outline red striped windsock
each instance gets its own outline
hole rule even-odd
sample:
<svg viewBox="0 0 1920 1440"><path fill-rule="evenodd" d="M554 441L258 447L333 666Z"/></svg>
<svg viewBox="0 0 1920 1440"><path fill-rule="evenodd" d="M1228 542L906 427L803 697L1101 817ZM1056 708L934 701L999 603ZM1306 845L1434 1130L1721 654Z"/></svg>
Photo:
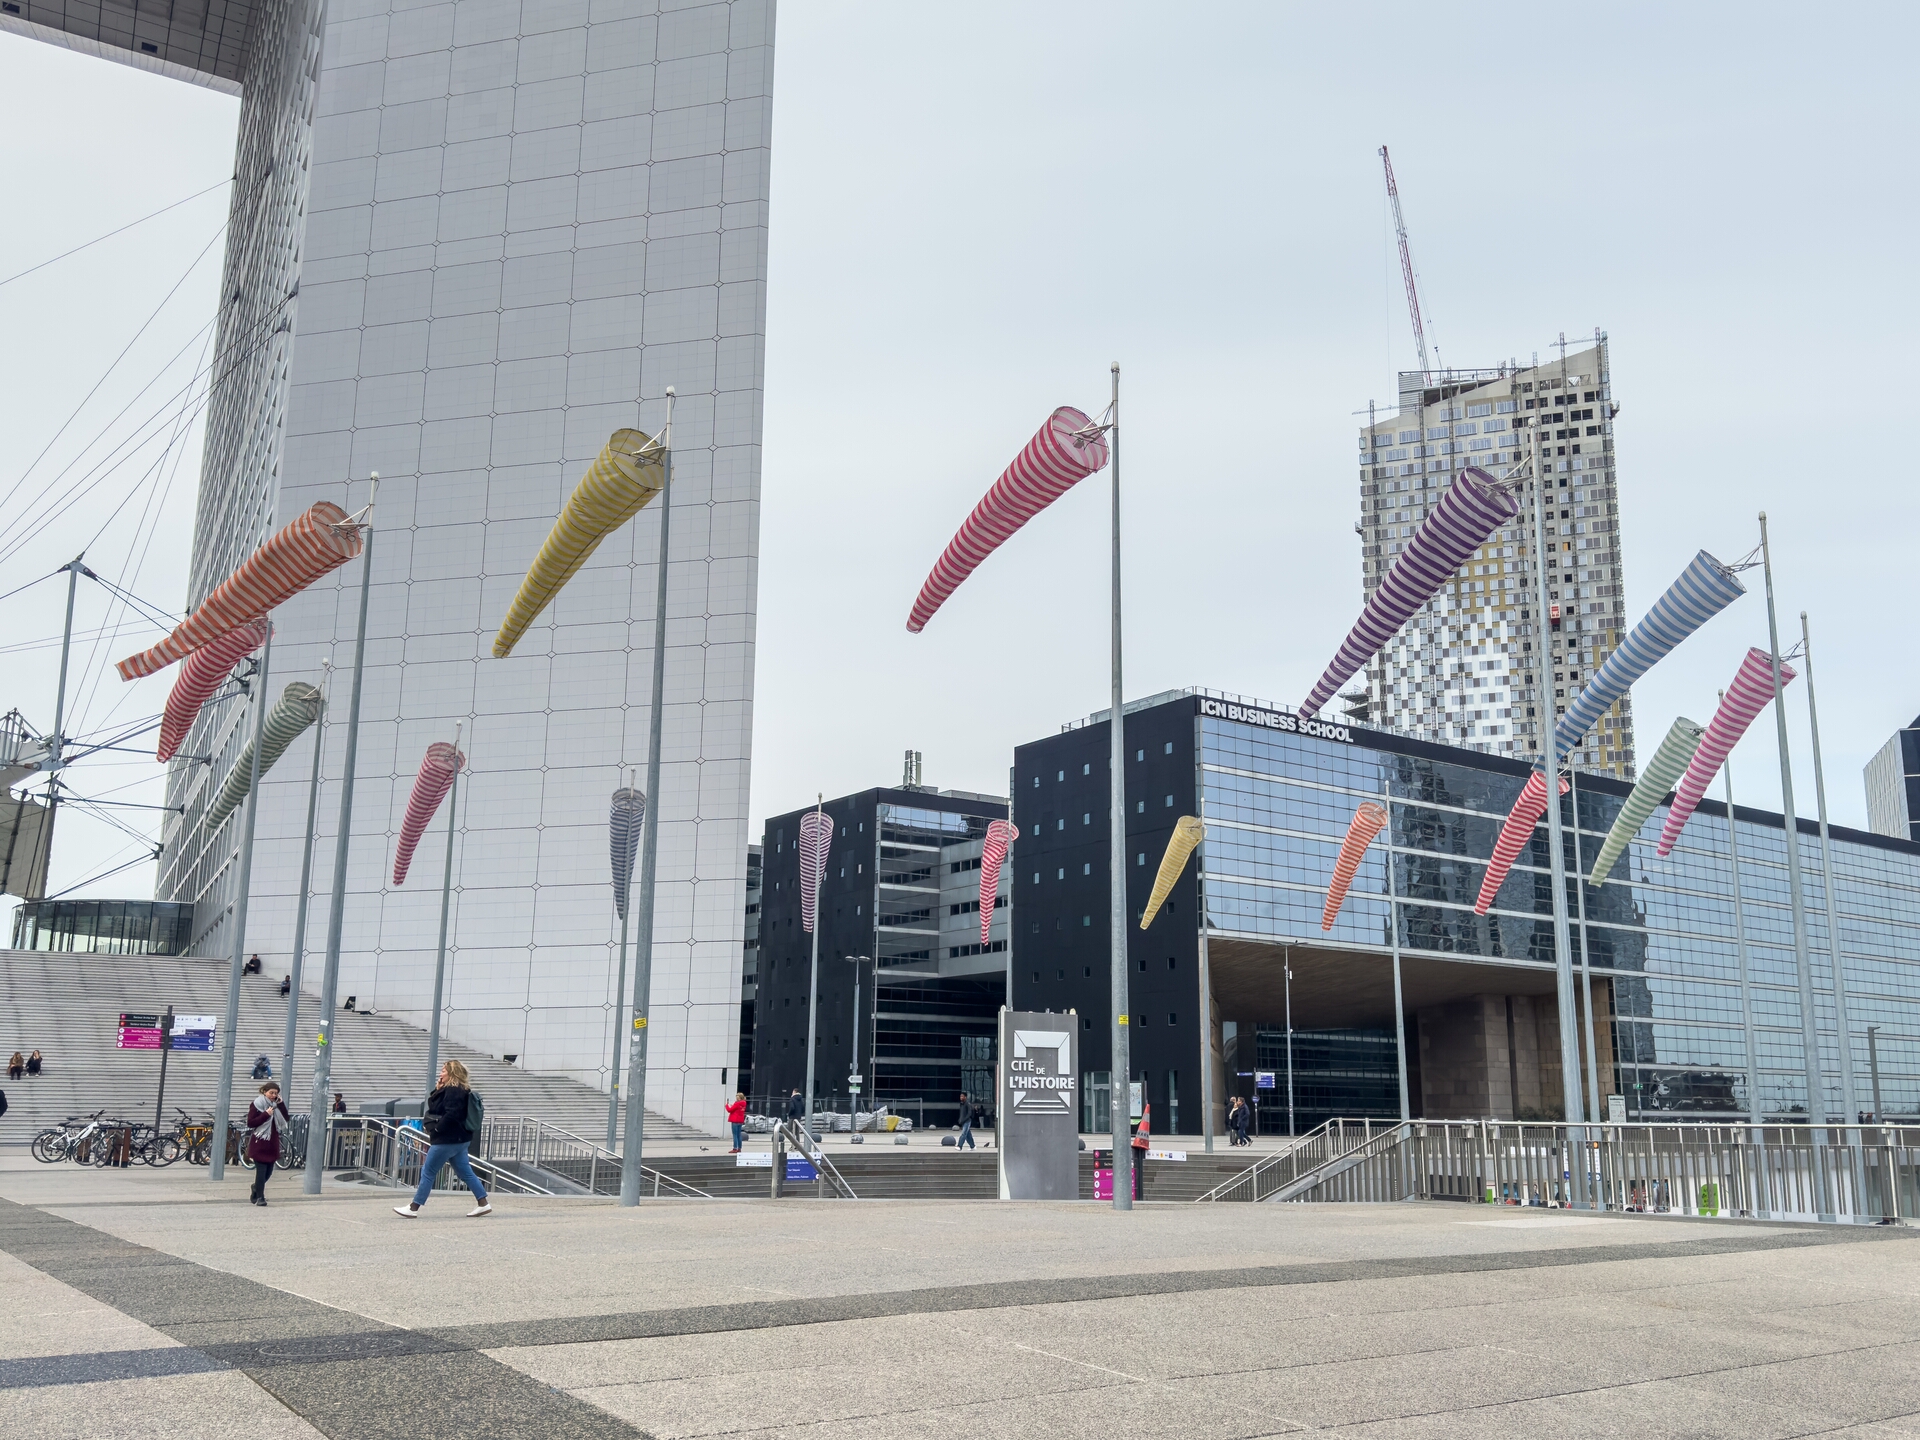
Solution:
<svg viewBox="0 0 1920 1440"><path fill-rule="evenodd" d="M990 927L995 910L1000 874L1015 834L1014 826L1005 820L994 820L989 823L983 842L979 888L980 932L983 950L990 942Z"/></svg>
<svg viewBox="0 0 1920 1440"><path fill-rule="evenodd" d="M399 886L405 882L415 850L425 830L448 793L458 772L464 765L464 755L449 742L435 742L428 747L409 798L395 855L392 884Z"/></svg>
<svg viewBox="0 0 1920 1440"><path fill-rule="evenodd" d="M917 634L944 602L982 561L1034 516L1074 484L1106 466L1109 452L1105 434L1076 435L1091 424L1089 417L1075 407L1063 406L1055 411L977 505L937 561L912 607L906 629Z"/></svg>
<svg viewBox="0 0 1920 1440"><path fill-rule="evenodd" d="M362 542L357 526L343 525L347 513L331 502L321 501L275 533L227 578L160 645L116 663L123 680L145 677L261 616L361 552Z"/></svg>
<svg viewBox="0 0 1920 1440"><path fill-rule="evenodd" d="M1476 914L1485 915L1519 855L1531 839L1536 826L1546 810L1547 797L1544 773L1537 768L1529 777L1504 824L1493 850L1474 909ZM1559 779L1559 792L1566 795L1570 785L1564 776Z"/></svg>
<svg viewBox="0 0 1920 1440"><path fill-rule="evenodd" d="M1655 853L1663 857L1669 854L1707 788L1755 717L1774 697L1772 662L1768 651L1753 647L1749 650L1677 787ZM1780 667L1782 689L1796 677L1796 672L1783 661Z"/></svg>
<svg viewBox="0 0 1920 1440"><path fill-rule="evenodd" d="M801 819L798 847L799 855L803 930L810 933L815 929L820 885L825 875L831 844L833 822L820 811L809 812Z"/></svg>
<svg viewBox="0 0 1920 1440"><path fill-rule="evenodd" d="M196 649L186 659L169 694L162 719L156 756L161 763L170 760L177 752L207 699L217 690L240 661L261 647L271 632L271 623L260 617Z"/></svg>
<svg viewBox="0 0 1920 1440"><path fill-rule="evenodd" d="M1321 924L1323 932L1331 930L1347 895L1352 881L1367 848L1388 820L1388 811L1381 805L1368 800L1357 808L1338 854L1326 897Z"/></svg>

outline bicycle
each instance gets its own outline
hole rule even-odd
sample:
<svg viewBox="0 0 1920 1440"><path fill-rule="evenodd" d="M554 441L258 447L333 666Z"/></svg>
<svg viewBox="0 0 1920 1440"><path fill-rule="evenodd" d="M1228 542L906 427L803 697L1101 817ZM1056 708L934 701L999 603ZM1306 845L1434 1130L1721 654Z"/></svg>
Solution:
<svg viewBox="0 0 1920 1440"><path fill-rule="evenodd" d="M42 1163L54 1163L78 1158L81 1163L86 1163L86 1143L100 1127L101 1117L106 1113L102 1110L88 1117L69 1117L58 1126L44 1129L33 1138L29 1148L33 1158Z"/></svg>

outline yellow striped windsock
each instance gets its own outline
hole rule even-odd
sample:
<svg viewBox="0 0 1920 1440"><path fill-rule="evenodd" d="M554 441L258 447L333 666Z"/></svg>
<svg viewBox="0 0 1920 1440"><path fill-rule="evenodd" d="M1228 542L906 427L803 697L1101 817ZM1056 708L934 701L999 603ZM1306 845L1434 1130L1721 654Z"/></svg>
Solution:
<svg viewBox="0 0 1920 1440"><path fill-rule="evenodd" d="M1150 926L1184 868L1189 857L1202 840L1204 831L1201 820L1192 816L1183 816L1177 821L1164 853L1140 926L1144 930Z"/></svg>
<svg viewBox="0 0 1920 1440"><path fill-rule="evenodd" d="M510 605L492 646L495 658L505 658L537 618L607 536L628 521L663 489L660 449L649 450L651 437L636 429L616 430L566 503Z"/></svg>

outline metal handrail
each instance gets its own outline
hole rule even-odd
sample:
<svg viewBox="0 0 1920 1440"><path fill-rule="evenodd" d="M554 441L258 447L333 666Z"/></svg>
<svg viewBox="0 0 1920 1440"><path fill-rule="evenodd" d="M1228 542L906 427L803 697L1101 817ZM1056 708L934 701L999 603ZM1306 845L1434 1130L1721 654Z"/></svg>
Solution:
<svg viewBox="0 0 1920 1440"><path fill-rule="evenodd" d="M524 1164L591 1194L619 1194L624 1158L599 1143L534 1117L503 1117L484 1121L479 1147L489 1162ZM712 1199L712 1195L641 1162L642 1184L651 1183L653 1197Z"/></svg>
<svg viewBox="0 0 1920 1440"><path fill-rule="evenodd" d="M782 1165L781 1152L788 1147L795 1149L814 1164L817 1177L833 1186L836 1198L858 1199L851 1186L832 1163L819 1141L808 1136L801 1122L788 1120L781 1123L774 1132L775 1166Z"/></svg>
<svg viewBox="0 0 1920 1440"><path fill-rule="evenodd" d="M1524 1206L1839 1223L1905 1223L1920 1217L1920 1128L1872 1125L1795 1125L1701 1122L1556 1124L1482 1120L1394 1122L1384 1136L1334 1163L1306 1173L1268 1198L1285 1202L1362 1201L1445 1198Z"/></svg>
<svg viewBox="0 0 1920 1440"><path fill-rule="evenodd" d="M367 1157L375 1163L362 1167L384 1183L397 1188L417 1185L420 1171L431 1143L422 1131L384 1117L354 1117L362 1135L379 1137ZM470 1156L468 1161L491 1190L512 1194L551 1196L556 1193L483 1158ZM449 1166L435 1180L435 1190L465 1189Z"/></svg>
<svg viewBox="0 0 1920 1440"><path fill-rule="evenodd" d="M1287 1150L1269 1156L1197 1198L1196 1202L1260 1201L1270 1198L1276 1191L1294 1182L1304 1173L1372 1140L1383 1129L1397 1123L1381 1120L1333 1118L1300 1137Z"/></svg>

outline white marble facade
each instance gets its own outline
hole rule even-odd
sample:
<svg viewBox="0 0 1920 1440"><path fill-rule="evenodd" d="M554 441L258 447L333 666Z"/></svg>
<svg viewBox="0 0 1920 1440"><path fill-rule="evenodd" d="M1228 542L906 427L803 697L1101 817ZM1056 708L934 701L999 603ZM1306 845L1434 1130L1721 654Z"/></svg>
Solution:
<svg viewBox="0 0 1920 1440"><path fill-rule="evenodd" d="M658 502L602 546L507 660L490 656L497 623L567 494L615 427L661 424L666 386L677 390L658 913L651 997L649 1108L710 1126L737 1058L754 656L773 24L773 0L686 5L640 0L472 0L435 4L331 0L311 136L311 174L275 523L324 498L357 509L378 470L372 597L339 994L424 1024L430 1005L446 814L423 841L404 889L390 885L393 844L421 753L465 719L445 1030L457 1041L604 1087L616 1023L606 807L626 768L644 771L648 743ZM300 741L263 786L247 945L276 966L291 947L311 749ZM356 561L278 611L270 694L292 679L319 680L324 659L351 666L360 566ZM307 944L312 989L325 937L348 693L345 673L332 686ZM180 866L173 897L202 900L202 950L223 946L228 866ZM231 838L187 836L204 850L231 851Z"/></svg>

